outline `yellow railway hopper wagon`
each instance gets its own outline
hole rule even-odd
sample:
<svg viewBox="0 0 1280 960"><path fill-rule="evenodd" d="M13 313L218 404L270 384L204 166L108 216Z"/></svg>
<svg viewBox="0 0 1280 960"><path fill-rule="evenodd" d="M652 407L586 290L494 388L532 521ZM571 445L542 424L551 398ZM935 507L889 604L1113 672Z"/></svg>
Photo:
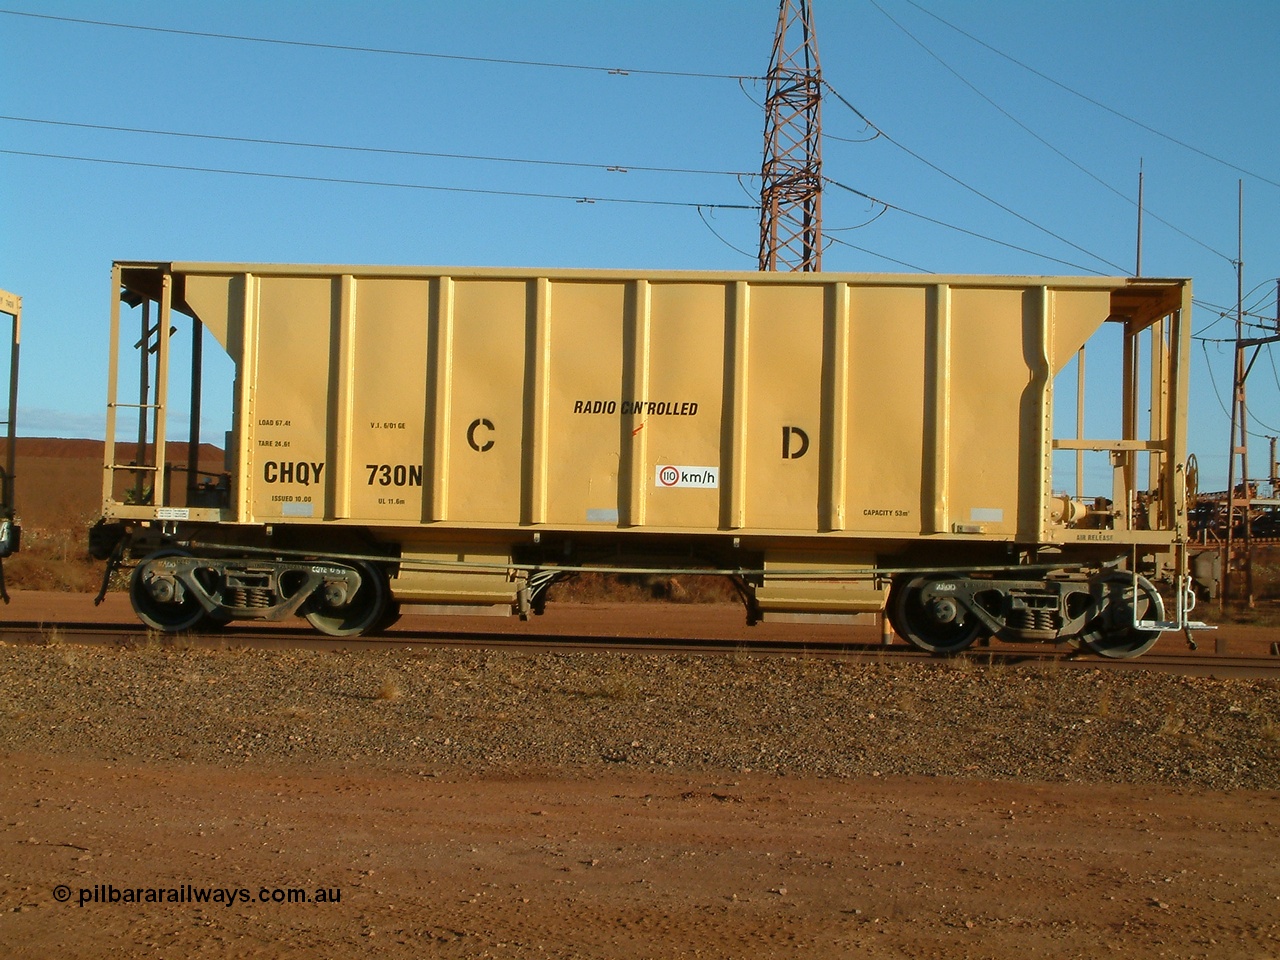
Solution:
<svg viewBox="0 0 1280 960"><path fill-rule="evenodd" d="M304 616L319 630L342 637L378 630L402 604L540 614L550 584L582 570L725 573L739 585L750 619L886 612L899 633L923 649L952 654L981 637L1078 643L1109 656L1133 656L1186 619L1186 411L1191 283L1180 279L658 272L126 262L115 263L103 515L90 536L94 553L133 566L131 597L140 619L161 630L190 630L205 620ZM173 463L165 447L188 419L187 451L198 451L205 330L234 364L225 464ZM1176 614L1167 620L1160 582L1175 600ZM120 463L119 440L137 455Z"/></svg>

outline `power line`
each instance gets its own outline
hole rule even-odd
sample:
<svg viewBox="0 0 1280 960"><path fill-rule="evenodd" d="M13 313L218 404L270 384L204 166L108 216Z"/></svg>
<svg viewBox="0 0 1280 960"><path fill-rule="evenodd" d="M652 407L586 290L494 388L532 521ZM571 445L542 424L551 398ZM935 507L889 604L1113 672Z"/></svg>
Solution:
<svg viewBox="0 0 1280 960"><path fill-rule="evenodd" d="M1223 401L1214 376L1212 367L1207 348L1207 342L1226 342L1235 343L1235 340L1209 341L1199 337L1201 344L1213 394L1226 417L1231 420L1231 415ZM1280 433L1280 429L1272 427L1260 419L1250 410L1246 414L1261 426L1276 433ZM1260 439L1268 438L1266 434L1261 434L1247 429L1247 425L1242 424L1241 429L1250 436Z"/></svg>
<svg viewBox="0 0 1280 960"><path fill-rule="evenodd" d="M1247 411L1247 415L1257 424L1267 430L1271 431L1271 435L1275 435L1280 432L1280 428L1271 425L1259 418L1251 407ZM1259 437L1260 435L1250 430L1250 434L1255 437Z"/></svg>
<svg viewBox="0 0 1280 960"><path fill-rule="evenodd" d="M1276 187L1280 187L1280 182L1249 170L1176 138L1075 89L1006 53L921 6L916 0L905 0L917 9L958 33L1004 59L1071 94L1148 132L1235 171Z"/></svg>
<svg viewBox="0 0 1280 960"><path fill-rule="evenodd" d="M1242 319L1247 318L1254 322L1242 322L1242 327L1270 336L1276 333L1275 322L1273 318L1245 312L1240 315ZM1236 315L1234 310L1220 314L1217 320L1192 335L1192 339L1208 342L1221 343L1237 343L1236 337L1209 337L1202 335L1208 330L1224 319L1234 319ZM1196 300L1196 305L1203 307L1209 306Z"/></svg>
<svg viewBox="0 0 1280 960"><path fill-rule="evenodd" d="M833 96L892 144L912 157L963 188L1028 225L1060 242L1105 264L1124 276L1128 273L1127 269L1057 234L1033 220L1015 211L935 164L896 140L871 121L856 107L839 93L825 78L822 83Z"/></svg>
<svg viewBox="0 0 1280 960"><path fill-rule="evenodd" d="M873 202L920 220L1007 248L1079 270L1097 275L1102 275L1100 271L994 238L908 209L882 200L862 191L824 176L825 182ZM1117 268L1123 273L1123 268Z"/></svg>
<svg viewBox="0 0 1280 960"><path fill-rule="evenodd" d="M1259 308L1272 302L1265 296L1241 311L1242 316L1251 317L1261 321L1260 329L1274 330L1276 323L1276 317L1265 315L1258 312ZM1193 300L1198 307L1210 310L1219 314L1218 320L1213 321L1212 326L1223 319L1236 316L1237 310L1237 305L1224 306L1198 297ZM1261 287L1275 283L1271 278L1260 283L1246 295L1240 299L1243 300L1257 292Z"/></svg>
<svg viewBox="0 0 1280 960"><path fill-rule="evenodd" d="M1256 313L1264 306L1270 306L1276 303L1276 295L1269 291L1261 295L1246 307L1244 308L1246 313ZM1272 279L1268 279L1259 284L1242 299L1247 299L1259 290L1262 286L1269 286L1275 281Z"/></svg>
<svg viewBox="0 0 1280 960"><path fill-rule="evenodd" d="M324 143L195 133L45 119L39 118L0 115L0 120L71 128L219 142L290 147L410 157L566 167L620 173L638 172L741 177L759 177L758 173L736 171L623 164L606 164L585 162L453 153Z"/></svg>
<svg viewBox="0 0 1280 960"><path fill-rule="evenodd" d="M453 193L571 201L589 204L602 203L708 209L745 210L759 211L756 205L591 196L460 187L388 181L289 174L137 161L0 149L0 154L142 168L318 183L418 190Z"/></svg>
<svg viewBox="0 0 1280 960"><path fill-rule="evenodd" d="M875 0L868 0L884 16L939 64L978 96L1030 136L1059 157L1107 190L1134 207L1138 207L1138 202L1091 171L1057 147L1007 110L962 75L891 15ZM1230 263L1234 262L1232 258L1147 209L1145 215L1165 225L1180 235Z"/></svg>
<svg viewBox="0 0 1280 960"><path fill-rule="evenodd" d="M749 251L744 250L730 242L715 229L708 220L704 212L704 208L699 206L697 211L700 218L711 234L723 244L735 252L751 260L755 260L756 254Z"/></svg>
<svg viewBox="0 0 1280 960"><path fill-rule="evenodd" d="M1192 334L1192 339L1202 339L1204 334L1223 320L1227 318L1228 315L1226 311L1206 301L1203 301L1198 298L1193 298L1193 304L1200 308L1209 310L1218 313L1218 316L1208 324Z"/></svg>
<svg viewBox="0 0 1280 960"><path fill-rule="evenodd" d="M1223 401L1214 376L1212 365L1208 353L1206 342L1202 339L1201 344L1210 381L1212 391L1224 415L1230 420L1231 415Z"/></svg>
<svg viewBox="0 0 1280 960"><path fill-rule="evenodd" d="M926 274L931 274L936 272L928 269L854 244L840 238L828 235L824 238L828 243L841 245L871 256L902 266L914 271Z"/></svg>
<svg viewBox="0 0 1280 960"><path fill-rule="evenodd" d="M895 209L887 205L881 204L880 209L876 212L868 219L861 223L843 227L831 227L824 224L824 232L846 232L854 230L862 229L872 224L891 209Z"/></svg>
<svg viewBox="0 0 1280 960"><path fill-rule="evenodd" d="M436 53L306 41L160 27L0 9L0 14L67 23L208 39L226 40L345 52L454 61L483 64L517 66L595 72L621 76L637 75L680 78L740 81L761 81L762 76L708 73L703 72L611 67L595 65Z"/></svg>

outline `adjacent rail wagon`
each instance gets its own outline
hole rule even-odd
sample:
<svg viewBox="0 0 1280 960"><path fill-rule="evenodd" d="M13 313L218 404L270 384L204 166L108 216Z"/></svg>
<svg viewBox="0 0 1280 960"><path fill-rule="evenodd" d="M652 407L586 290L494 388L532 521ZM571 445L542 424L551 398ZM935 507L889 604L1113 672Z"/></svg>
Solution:
<svg viewBox="0 0 1280 960"><path fill-rule="evenodd" d="M323 633L352 637L384 627L403 606L541 614L551 584L585 570L723 573L738 585L749 619L887 613L898 633L926 650L951 654L982 638L1079 644L1107 656L1134 656L1187 619L1185 449L1191 285L1184 279L579 271L200 263L115 263L103 515L90 536L95 554L132 567L131 601L144 623L172 632L235 619L304 616ZM229 357L231 423L224 464L194 463L205 383L204 330ZM183 429L190 462L171 463L165 446ZM124 438L137 456L117 463Z"/></svg>
<svg viewBox="0 0 1280 960"><path fill-rule="evenodd" d="M0 313L9 317L7 406L4 410L4 418L0 425L0 434L5 440L4 452L0 459L0 598L7 604L9 599L3 573L3 560L20 550L21 534L15 501L17 394L21 333L22 297L0 289Z"/></svg>

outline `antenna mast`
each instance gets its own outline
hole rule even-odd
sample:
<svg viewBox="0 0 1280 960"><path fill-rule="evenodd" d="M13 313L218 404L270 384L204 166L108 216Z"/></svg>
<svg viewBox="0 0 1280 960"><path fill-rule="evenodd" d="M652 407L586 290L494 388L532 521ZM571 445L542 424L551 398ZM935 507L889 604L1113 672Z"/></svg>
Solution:
<svg viewBox="0 0 1280 960"><path fill-rule="evenodd" d="M820 271L822 251L821 222L821 74L810 0L782 0L766 84L764 156L762 170L759 264L760 270Z"/></svg>
<svg viewBox="0 0 1280 960"><path fill-rule="evenodd" d="M1135 277L1142 277L1143 218L1143 162L1140 157L1140 165L1138 181L1138 209L1136 254Z"/></svg>

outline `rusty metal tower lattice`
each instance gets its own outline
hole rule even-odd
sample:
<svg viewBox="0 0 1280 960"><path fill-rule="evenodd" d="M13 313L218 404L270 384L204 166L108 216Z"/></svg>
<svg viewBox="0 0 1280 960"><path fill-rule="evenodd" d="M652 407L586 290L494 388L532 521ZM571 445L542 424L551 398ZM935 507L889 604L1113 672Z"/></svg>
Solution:
<svg viewBox="0 0 1280 960"><path fill-rule="evenodd" d="M781 0L771 60L766 80L764 156L762 170L759 264L760 270L820 271L822 255L821 205L821 74L810 0Z"/></svg>

